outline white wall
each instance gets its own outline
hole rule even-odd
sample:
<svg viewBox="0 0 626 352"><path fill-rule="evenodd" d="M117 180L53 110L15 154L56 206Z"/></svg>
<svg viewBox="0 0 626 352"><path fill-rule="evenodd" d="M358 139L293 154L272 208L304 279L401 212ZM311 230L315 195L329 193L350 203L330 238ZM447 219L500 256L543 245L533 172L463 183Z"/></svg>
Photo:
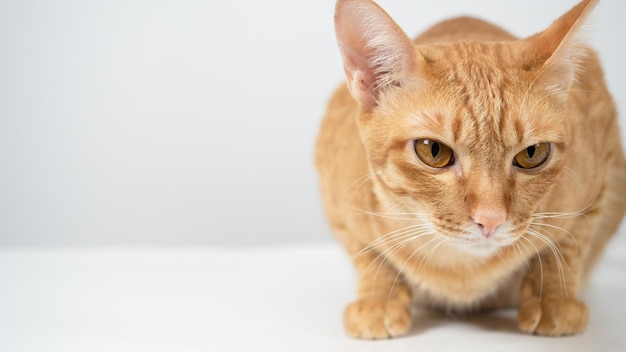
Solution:
<svg viewBox="0 0 626 352"><path fill-rule="evenodd" d="M0 244L257 244L331 239L321 211L312 159L314 138L329 94L344 76L333 33L333 1L253 0L229 1L143 1L139 0L77 1L14 0L0 2ZM493 21L521 36L539 31L577 2L573 0L551 1L527 0L523 1L477 0L408 1L380 0L381 4L411 36L441 19L459 14L474 14ZM626 108L625 25L626 3L619 0L602 0L596 16L594 42L605 64L608 82L621 108Z"/></svg>

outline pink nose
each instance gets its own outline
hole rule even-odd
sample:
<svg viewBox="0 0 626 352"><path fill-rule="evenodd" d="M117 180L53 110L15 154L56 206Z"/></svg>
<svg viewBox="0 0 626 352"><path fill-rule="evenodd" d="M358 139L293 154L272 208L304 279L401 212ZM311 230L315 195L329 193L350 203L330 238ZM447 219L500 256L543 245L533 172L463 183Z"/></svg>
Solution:
<svg viewBox="0 0 626 352"><path fill-rule="evenodd" d="M488 238L492 237L498 227L504 223L507 219L507 215L506 211L502 210L485 210L479 209L474 212L472 219L478 226L485 237Z"/></svg>

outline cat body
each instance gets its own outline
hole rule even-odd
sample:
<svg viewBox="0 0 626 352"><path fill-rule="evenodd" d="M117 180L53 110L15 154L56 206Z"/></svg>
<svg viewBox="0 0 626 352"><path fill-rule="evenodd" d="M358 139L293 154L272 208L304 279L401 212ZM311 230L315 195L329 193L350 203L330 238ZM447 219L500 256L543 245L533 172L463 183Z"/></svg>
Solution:
<svg viewBox="0 0 626 352"><path fill-rule="evenodd" d="M584 1L543 32L522 40L487 22L467 17L441 22L411 41L383 10L370 0L338 0L335 18L337 35L348 82L333 94L317 140L316 160L327 217L335 233L351 257L358 272L357 299L343 312L346 331L357 338L384 338L405 334L411 323L410 307L413 302L451 312L463 312L518 305L518 326L525 332L554 336L579 333L587 326L588 307L576 298L586 278L623 216L626 208L626 163L620 142L615 106L606 88L597 56L579 40L580 27L596 1Z"/></svg>

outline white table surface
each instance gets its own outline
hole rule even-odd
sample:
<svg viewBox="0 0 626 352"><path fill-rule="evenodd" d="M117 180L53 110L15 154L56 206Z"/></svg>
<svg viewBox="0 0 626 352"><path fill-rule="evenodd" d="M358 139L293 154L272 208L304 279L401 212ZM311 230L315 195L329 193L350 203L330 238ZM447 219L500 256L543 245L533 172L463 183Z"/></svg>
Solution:
<svg viewBox="0 0 626 352"><path fill-rule="evenodd" d="M0 351L295 351L463 351L570 351L626 351L626 235L622 234L612 242L584 296L591 308L590 326L583 335L564 338L548 338L524 335L516 330L514 310L455 321L424 310L415 320L413 329L407 337L381 341L360 341L347 337L342 331L341 316L344 305L353 299L355 277L344 251L336 244L252 248L248 249L200 247L190 248L144 247L80 248L64 249L0 248Z"/></svg>

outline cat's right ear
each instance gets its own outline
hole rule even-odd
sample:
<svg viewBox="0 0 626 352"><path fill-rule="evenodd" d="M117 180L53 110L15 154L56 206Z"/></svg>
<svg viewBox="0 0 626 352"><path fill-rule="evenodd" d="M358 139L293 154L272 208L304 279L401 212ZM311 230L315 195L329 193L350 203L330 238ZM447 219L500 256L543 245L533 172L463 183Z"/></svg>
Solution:
<svg viewBox="0 0 626 352"><path fill-rule="evenodd" d="M407 84L420 56L409 38L382 8L370 0L337 0L335 15L335 27L338 44L343 58L344 67L348 86L352 95L358 100L365 111L370 111L376 106L380 94L389 87Z"/></svg>

